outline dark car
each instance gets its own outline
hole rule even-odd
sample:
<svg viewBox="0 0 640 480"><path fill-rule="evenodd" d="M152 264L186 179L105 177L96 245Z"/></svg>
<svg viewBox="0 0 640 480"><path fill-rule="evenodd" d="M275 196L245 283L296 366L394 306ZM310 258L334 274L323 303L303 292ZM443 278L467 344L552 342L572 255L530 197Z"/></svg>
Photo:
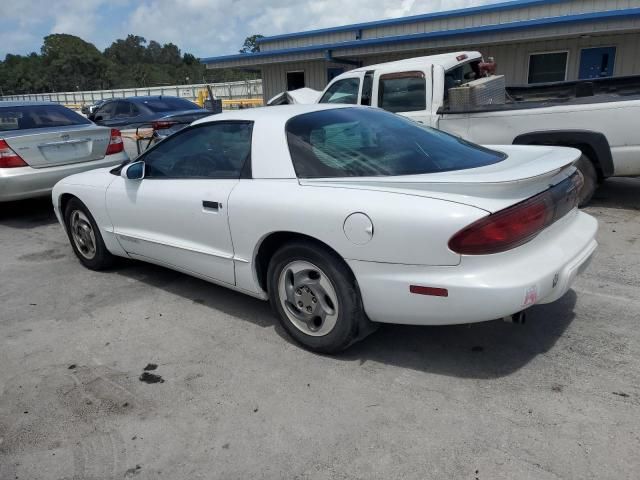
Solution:
<svg viewBox="0 0 640 480"><path fill-rule="evenodd" d="M121 129L132 129L140 127L153 128L156 133L165 136L179 130L194 121L212 114L210 110L206 110L183 98L168 96L145 96L143 97L131 97L108 100L87 117L98 125L108 126Z"/></svg>
<svg viewBox="0 0 640 480"><path fill-rule="evenodd" d="M82 106L81 109L81 113L88 116L89 115L93 113L99 106L103 104L106 100L98 100L92 104L87 104Z"/></svg>

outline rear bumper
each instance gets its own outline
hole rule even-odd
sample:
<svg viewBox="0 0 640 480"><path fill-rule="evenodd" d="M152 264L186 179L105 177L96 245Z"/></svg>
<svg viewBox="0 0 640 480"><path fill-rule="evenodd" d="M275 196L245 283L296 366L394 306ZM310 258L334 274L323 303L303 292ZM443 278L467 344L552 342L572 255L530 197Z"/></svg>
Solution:
<svg viewBox="0 0 640 480"><path fill-rule="evenodd" d="M530 242L513 250L499 254L478 256L463 256L459 266L443 267L415 266L357 261L348 261L358 281L365 310L371 320L380 322L426 325L463 324L492 320L511 315L533 305L552 302L560 298L569 290L577 275L586 268L597 245L595 238L597 223L594 218L582 212L573 211L547 229ZM416 285L448 289L448 297L429 296L409 293L409 285Z"/></svg>
<svg viewBox="0 0 640 480"><path fill-rule="evenodd" d="M0 169L0 202L11 201L48 195L56 183L67 176L94 169L118 165L129 158L126 153L123 152L111 155L100 160L53 167L36 168L26 167Z"/></svg>

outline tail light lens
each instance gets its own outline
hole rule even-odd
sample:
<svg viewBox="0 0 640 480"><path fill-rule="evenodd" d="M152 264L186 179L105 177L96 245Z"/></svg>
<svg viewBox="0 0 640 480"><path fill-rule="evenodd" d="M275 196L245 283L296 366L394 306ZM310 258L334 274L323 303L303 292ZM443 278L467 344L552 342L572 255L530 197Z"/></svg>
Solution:
<svg viewBox="0 0 640 480"><path fill-rule="evenodd" d="M116 129L111 129L110 140L106 151L106 155L116 154L122 152L124 148L123 142L120 130Z"/></svg>
<svg viewBox="0 0 640 480"><path fill-rule="evenodd" d="M449 241L449 248L455 252L467 255L493 254L509 250L528 242L543 230L577 206L580 192L583 182L581 174L577 171L572 176L544 192L513 206L490 215L477 221L455 234Z"/></svg>
<svg viewBox="0 0 640 480"><path fill-rule="evenodd" d="M175 125L178 122L168 121L154 121L156 122L152 122L152 126L153 130L159 130L168 129Z"/></svg>
<svg viewBox="0 0 640 480"><path fill-rule="evenodd" d="M0 139L0 168L9 168L24 167L28 165L20 156L11 149L5 140Z"/></svg>

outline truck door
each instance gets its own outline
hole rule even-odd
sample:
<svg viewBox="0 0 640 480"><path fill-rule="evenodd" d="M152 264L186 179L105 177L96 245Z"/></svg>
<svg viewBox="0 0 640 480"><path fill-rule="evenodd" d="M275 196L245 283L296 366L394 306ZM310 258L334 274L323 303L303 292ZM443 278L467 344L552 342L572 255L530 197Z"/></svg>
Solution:
<svg viewBox="0 0 640 480"><path fill-rule="evenodd" d="M382 70L375 71L372 105L407 117L421 124L430 125L431 81L428 77L427 71L421 70L386 72Z"/></svg>

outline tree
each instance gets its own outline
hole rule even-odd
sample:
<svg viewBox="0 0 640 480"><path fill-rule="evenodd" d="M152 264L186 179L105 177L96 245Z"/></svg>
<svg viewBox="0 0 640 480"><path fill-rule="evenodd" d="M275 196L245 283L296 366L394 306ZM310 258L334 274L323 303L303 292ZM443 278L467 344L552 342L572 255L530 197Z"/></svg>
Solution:
<svg viewBox="0 0 640 480"><path fill-rule="evenodd" d="M147 53L145 45L147 42L145 38L140 36L130 34L124 39L118 39L111 44L104 52L105 57L123 65L128 65L144 63L147 57ZM153 42L159 46L157 42Z"/></svg>
<svg viewBox="0 0 640 480"><path fill-rule="evenodd" d="M153 40L148 41L143 37L131 34L125 38L116 40L102 53L94 45L74 36L65 34L54 34L45 37L41 52L24 56L8 54L0 64L0 94L42 93L59 91L88 90L114 88L131 88L147 86L181 84L185 83L237 81L258 78L258 73L237 69L206 69L194 55L187 53L182 54L178 46L172 43L162 44ZM245 40L245 46L252 51L257 51L256 41L261 35L255 35Z"/></svg>
<svg viewBox="0 0 640 480"><path fill-rule="evenodd" d="M106 65L105 59L97 48L93 44L86 42L80 38L69 34L52 34L44 37L44 43L41 49L43 63L46 70L46 79L52 89L57 90L84 90L100 88L105 71Z"/></svg>
<svg viewBox="0 0 640 480"><path fill-rule="evenodd" d="M264 38L264 36L260 34L256 34L251 36L247 36L242 47L239 51L241 53L254 53L260 51L259 45L257 41L261 38Z"/></svg>

